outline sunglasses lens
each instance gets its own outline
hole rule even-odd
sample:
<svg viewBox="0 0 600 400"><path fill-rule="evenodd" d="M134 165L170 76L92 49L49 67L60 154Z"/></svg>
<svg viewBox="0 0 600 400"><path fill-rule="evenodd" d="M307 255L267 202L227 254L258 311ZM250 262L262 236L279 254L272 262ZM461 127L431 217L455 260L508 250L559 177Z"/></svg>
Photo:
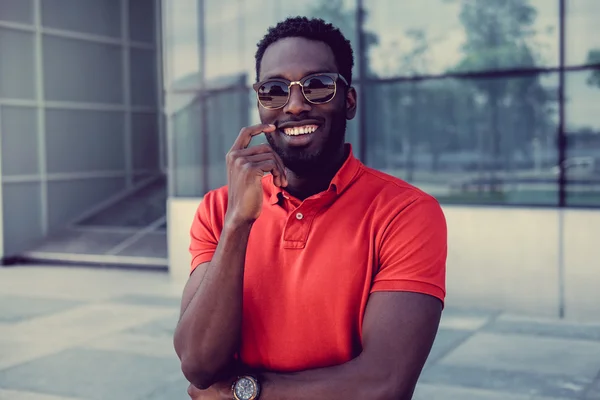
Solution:
<svg viewBox="0 0 600 400"><path fill-rule="evenodd" d="M310 78L304 82L304 86L303 90L306 97L311 102L319 104L326 103L332 99L335 94L335 90L336 86L335 81L331 78L327 76L316 76Z"/></svg>
<svg viewBox="0 0 600 400"><path fill-rule="evenodd" d="M267 82L262 85L258 90L258 97L261 104L266 108L279 108L286 104L288 97L288 87L284 83L275 81L276 82Z"/></svg>

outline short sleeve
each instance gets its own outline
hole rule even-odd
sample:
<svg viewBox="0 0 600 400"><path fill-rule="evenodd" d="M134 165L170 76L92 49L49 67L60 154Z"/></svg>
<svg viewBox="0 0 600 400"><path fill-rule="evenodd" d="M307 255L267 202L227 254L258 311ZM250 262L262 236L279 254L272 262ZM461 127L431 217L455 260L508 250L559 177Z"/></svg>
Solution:
<svg viewBox="0 0 600 400"><path fill-rule="evenodd" d="M221 215L224 211L218 194L214 192L208 192L199 205L193 219L190 231L190 244L189 249L191 256L191 272L199 265L211 261L217 247L222 225L223 216Z"/></svg>
<svg viewBox="0 0 600 400"><path fill-rule="evenodd" d="M431 196L423 195L412 202L393 217L383 233L379 248L379 269L374 279L371 292L384 291L407 291L427 294L438 298L444 303L446 291L445 287L447 248L447 229L445 217L439 203Z"/></svg>

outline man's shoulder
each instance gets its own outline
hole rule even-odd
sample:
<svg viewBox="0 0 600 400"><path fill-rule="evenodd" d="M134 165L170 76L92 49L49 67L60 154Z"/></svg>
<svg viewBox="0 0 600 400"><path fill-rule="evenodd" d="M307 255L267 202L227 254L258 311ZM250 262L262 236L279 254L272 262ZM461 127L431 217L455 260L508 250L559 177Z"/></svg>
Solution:
<svg viewBox="0 0 600 400"><path fill-rule="evenodd" d="M365 193L370 193L374 200L392 205L402 208L407 204L415 202L426 202L431 201L437 203L435 198L421 189L409 183L402 179L379 170L362 165L363 172L359 178L358 185L359 189Z"/></svg>

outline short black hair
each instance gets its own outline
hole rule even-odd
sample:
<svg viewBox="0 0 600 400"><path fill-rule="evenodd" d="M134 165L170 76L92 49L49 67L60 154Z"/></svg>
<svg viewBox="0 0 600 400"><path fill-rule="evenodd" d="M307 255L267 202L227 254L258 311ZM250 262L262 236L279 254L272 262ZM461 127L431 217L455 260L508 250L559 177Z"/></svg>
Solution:
<svg viewBox="0 0 600 400"><path fill-rule="evenodd" d="M320 41L326 44L332 49L339 72L347 81L350 86L352 79L352 70L354 63L353 51L349 40L346 39L339 29L319 18L310 18L298 16L299 17L290 17L274 26L269 28L267 33L257 45L258 48L255 56L256 62L256 80L259 80L261 62L267 48L272 44L283 38L294 37L301 37L312 40Z"/></svg>

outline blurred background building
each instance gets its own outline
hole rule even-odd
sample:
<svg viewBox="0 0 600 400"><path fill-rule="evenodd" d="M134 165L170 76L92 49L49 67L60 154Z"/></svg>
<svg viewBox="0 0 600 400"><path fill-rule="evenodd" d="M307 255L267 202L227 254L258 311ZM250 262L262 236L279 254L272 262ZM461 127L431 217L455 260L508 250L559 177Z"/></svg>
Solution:
<svg viewBox="0 0 600 400"><path fill-rule="evenodd" d="M360 96L358 117L348 125L348 140L363 163L404 179L439 198L449 224L448 302L542 315L600 319L600 53L599 0L310 0L299 2L271 0L0 0L0 205L0 256L6 263L30 260L168 268L172 276L184 279L189 271L188 232L193 214L203 194L226 183L224 157L241 127L259 122L251 84L255 81L254 51L266 28L292 14L320 17L338 25L354 46L356 65L353 78Z"/></svg>

